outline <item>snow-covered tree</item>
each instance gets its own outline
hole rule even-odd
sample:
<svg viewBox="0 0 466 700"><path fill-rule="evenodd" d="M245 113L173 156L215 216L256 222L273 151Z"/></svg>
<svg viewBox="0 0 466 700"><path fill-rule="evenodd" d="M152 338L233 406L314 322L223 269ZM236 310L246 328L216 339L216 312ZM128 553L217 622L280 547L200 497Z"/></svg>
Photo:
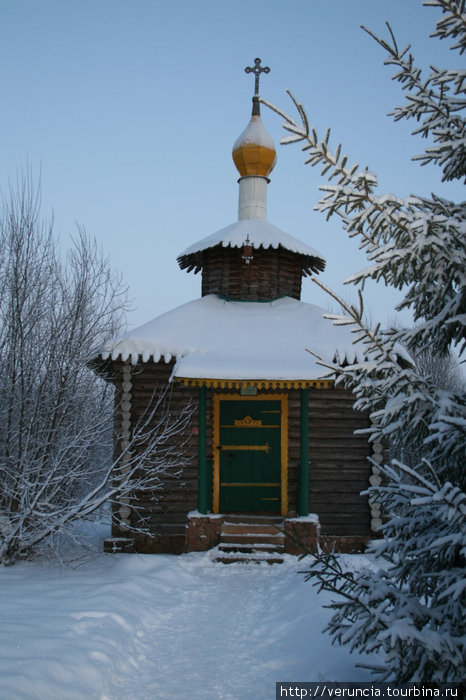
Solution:
<svg viewBox="0 0 466 700"><path fill-rule="evenodd" d="M126 301L126 291L95 244L81 230L67 258L63 259L53 237L51 224L41 220L38 190L27 175L3 200L0 218L0 562L11 563L30 552L40 543L95 511L105 502L128 497L132 490L153 490L158 484L162 474L172 463L183 464L183 458L176 448L176 437L186 421L187 414L173 422L165 408L168 398L163 396L150 408L143 422L135 431L123 452L112 463L112 435L113 391L88 365L100 346L120 331Z"/></svg>
<svg viewBox="0 0 466 700"><path fill-rule="evenodd" d="M413 352L413 358L417 371L423 376L431 377L432 379L439 388L455 390L457 392L466 390L466 379L462 372L461 365L456 357L451 353L444 356L440 356L432 352L430 348L426 348L415 354Z"/></svg>
<svg viewBox="0 0 466 700"><path fill-rule="evenodd" d="M380 531L383 538L372 544L371 551L377 555L375 566L355 573L342 571L337 555L316 556L308 575L322 588L339 594L328 629L334 640L363 652L382 652L385 666L374 670L380 680L417 681L462 681L465 675L466 527L466 505L464 463L466 440L466 399L462 387L438 386L434 375L420 372L400 350L408 347L414 357L426 348L440 358L447 358L453 344L464 354L466 333L466 204L450 202L435 195L430 197L378 195L376 174L349 163L340 146L331 147L329 130L322 140L311 126L303 107L292 97L299 114L298 121L272 105L268 105L285 118L284 128L290 133L281 143L301 142L309 164L320 166L329 179L317 208L329 217L338 215L349 236L358 238L371 266L348 280L362 288L366 279L378 280L405 292L398 309L411 309L416 324L410 329L368 328L363 322L362 299L359 306L340 301L343 313L332 316L335 323L352 325L356 341L365 345L366 362L344 367L320 357L320 361L356 396L356 408L369 413L373 427L368 430L371 441L387 441L410 450L418 458L414 467L395 460L386 465L375 465L385 477L367 491L372 502L380 504L386 517ZM415 132L431 140L419 161L439 164L445 181L464 179L466 173L464 71L432 68L426 78L416 66L408 46L400 51L390 25L387 41L366 30L387 52L386 64L396 66L394 77L406 92L404 105L393 110L394 119L413 119L418 123ZM434 36L452 41L452 48L462 53L466 48L465 0L428 0L425 4L442 10Z"/></svg>

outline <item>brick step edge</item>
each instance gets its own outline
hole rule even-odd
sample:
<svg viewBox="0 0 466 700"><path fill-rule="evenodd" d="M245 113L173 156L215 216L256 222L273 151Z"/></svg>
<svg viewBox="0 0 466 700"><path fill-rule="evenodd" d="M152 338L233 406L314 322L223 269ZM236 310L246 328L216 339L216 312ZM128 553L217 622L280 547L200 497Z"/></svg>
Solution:
<svg viewBox="0 0 466 700"><path fill-rule="evenodd" d="M272 549L261 549L260 546L252 546L245 549L239 547L235 545L230 546L218 544L218 551L222 554L236 554L237 556L241 556L244 554L255 554L259 556L271 556L283 554L285 553L285 548L283 545L279 547L275 547Z"/></svg>
<svg viewBox="0 0 466 700"><path fill-rule="evenodd" d="M219 551L225 552L229 551L242 552L254 551L275 553L276 552L280 553L284 552L284 544L255 543L246 544L242 543L229 543L221 542L218 546Z"/></svg>
<svg viewBox="0 0 466 700"><path fill-rule="evenodd" d="M225 544L270 544L275 545L284 544L285 539L283 534L271 535L247 534L226 534L221 536L220 543Z"/></svg>
<svg viewBox="0 0 466 700"><path fill-rule="evenodd" d="M272 557L266 558L254 556L255 557L246 557L245 555L229 556L225 554L221 554L213 559L214 563L230 564L237 563L249 565L252 564L260 564L267 563L268 565L275 564L282 564L284 560L280 557Z"/></svg>
<svg viewBox="0 0 466 700"><path fill-rule="evenodd" d="M272 525L279 524L283 527L284 518L280 516L260 516L240 514L238 515L225 514L224 517L224 523L233 524L268 524Z"/></svg>
<svg viewBox="0 0 466 700"><path fill-rule="evenodd" d="M222 527L222 533L229 534L271 534L273 535L283 533L283 529L273 524L265 523L252 523L248 524L244 523L224 523Z"/></svg>

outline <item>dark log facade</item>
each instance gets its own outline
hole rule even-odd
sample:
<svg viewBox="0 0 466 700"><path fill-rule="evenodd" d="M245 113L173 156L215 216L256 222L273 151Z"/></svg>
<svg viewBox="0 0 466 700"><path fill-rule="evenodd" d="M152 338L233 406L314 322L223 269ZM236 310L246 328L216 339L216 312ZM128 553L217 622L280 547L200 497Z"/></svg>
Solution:
<svg viewBox="0 0 466 700"><path fill-rule="evenodd" d="M359 494L368 487L371 468L368 460L371 450L366 437L353 435L355 430L368 427L367 417L353 410L353 396L346 391L332 385L328 388L309 388L309 510L318 516L321 537L344 551L358 549L375 534L371 530L370 509L366 498ZM169 386L166 409L174 418L190 404L192 411L188 423L174 441L174 449L182 442L184 456L188 461L181 474L175 465L171 473L164 474L159 487L152 493L132 494L130 521L131 525L143 524L148 533L134 538L134 548L141 552L166 552L179 553L189 550L206 548L200 543L193 542L187 535L188 514L198 508L198 387L188 387L177 381L169 383L174 364L161 362L127 366L131 372L131 430L143 419L154 395ZM300 412L300 390L291 388L287 391L288 415L288 500L285 518L292 519L298 515L298 476L301 451ZM214 394L240 394L239 389L221 389L209 387L207 391L206 432L207 462L212 465L214 451L212 413ZM120 441L121 409L124 363L116 361L114 379L117 391L115 417L115 449L118 454ZM266 399L285 393L283 389L270 390L258 389L258 396ZM133 537L121 525L114 523L113 537ZM202 536L205 541L215 536L216 523L212 520L213 534L209 532L209 522L204 528ZM212 497L209 504L211 511Z"/></svg>
<svg viewBox="0 0 466 700"><path fill-rule="evenodd" d="M276 248L253 248L250 261L245 264L243 248L218 245L195 254L179 258L180 268L198 272L202 269L202 296L217 294L231 300L268 301L287 296L299 300L301 296L302 277L324 267L324 262L318 258L294 253L280 246Z"/></svg>

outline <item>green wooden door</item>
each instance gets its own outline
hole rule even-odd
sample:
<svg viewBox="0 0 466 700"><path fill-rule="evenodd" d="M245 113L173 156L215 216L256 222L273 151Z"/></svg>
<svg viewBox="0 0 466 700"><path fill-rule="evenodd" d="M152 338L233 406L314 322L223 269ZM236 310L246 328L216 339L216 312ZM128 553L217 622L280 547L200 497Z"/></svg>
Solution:
<svg viewBox="0 0 466 700"><path fill-rule="evenodd" d="M220 512L280 512L281 482L281 400L241 400L220 400L219 453L220 484L219 503Z"/></svg>

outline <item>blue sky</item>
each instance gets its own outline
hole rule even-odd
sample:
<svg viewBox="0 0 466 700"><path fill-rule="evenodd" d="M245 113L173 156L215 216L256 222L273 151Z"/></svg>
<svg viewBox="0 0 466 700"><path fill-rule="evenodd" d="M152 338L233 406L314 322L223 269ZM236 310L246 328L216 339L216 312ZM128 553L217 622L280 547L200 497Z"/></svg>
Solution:
<svg viewBox="0 0 466 700"><path fill-rule="evenodd" d="M28 165L37 179L41 173L43 214L54 213L55 231L66 247L79 222L96 239L129 284L134 309L129 318L131 328L200 295L200 277L179 270L175 258L192 243L237 220L237 174L231 158L232 145L249 120L254 79L243 71L259 55L272 72L261 80L261 95L285 109L292 108L284 91L289 87L306 107L311 122L322 132L328 125L350 159L379 173L381 192L428 194L432 191L452 199L463 198L459 185L440 184L440 173L434 166L422 168L409 159L423 149L424 142L409 135L414 124L395 123L385 114L402 101L398 85L389 80L394 69L383 67L384 51L359 28L362 23L382 35L389 20L402 46L409 42L420 65L455 65L455 57L441 41L428 38L440 13L415 0L170 0L0 0L0 89L3 103L0 112L0 187ZM321 180L319 171L303 165L303 155L297 146L278 147L282 119L262 108L263 120L278 148L278 161L269 184L268 217L271 222L319 250L328 260L322 280L340 292L342 279L365 265L354 241L348 241L336 221L331 223L313 210ZM397 298L388 289L370 287L366 306L372 317L385 323ZM326 306L328 300L308 281L303 288L303 300Z"/></svg>

